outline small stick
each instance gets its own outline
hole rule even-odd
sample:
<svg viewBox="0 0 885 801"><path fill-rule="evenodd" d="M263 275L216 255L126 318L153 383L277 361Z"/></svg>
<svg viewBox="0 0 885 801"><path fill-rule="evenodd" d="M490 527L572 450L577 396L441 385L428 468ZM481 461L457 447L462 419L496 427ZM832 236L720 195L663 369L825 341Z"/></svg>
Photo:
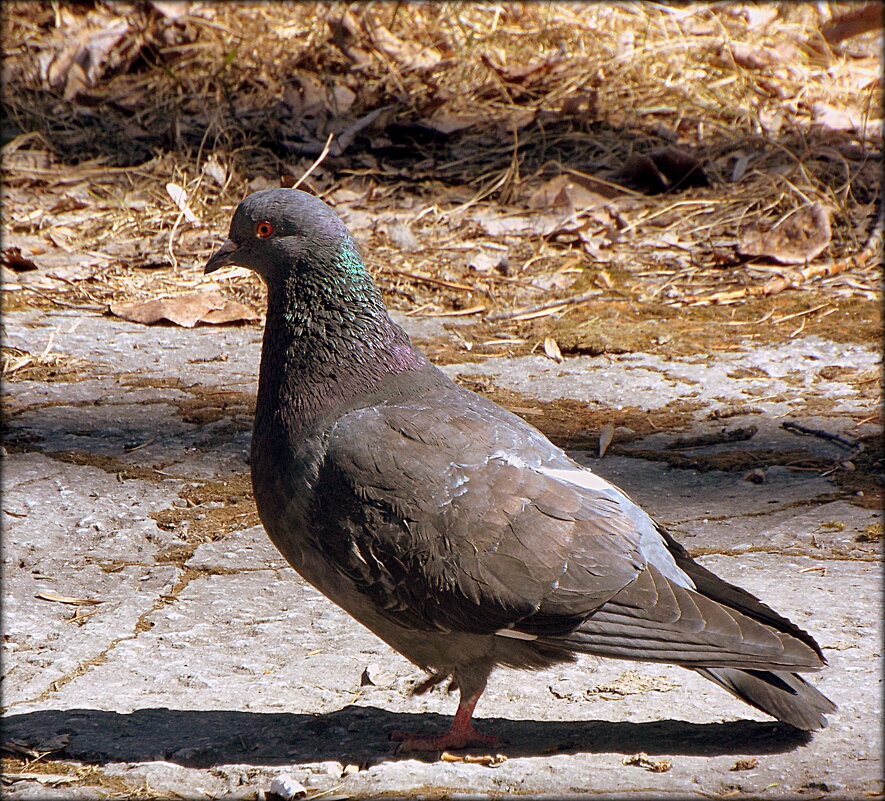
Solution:
<svg viewBox="0 0 885 801"><path fill-rule="evenodd" d="M833 433L818 429L814 429L794 422L787 421L782 423L782 429L802 435L812 435L833 442L854 452L853 455L857 455L864 450L864 445Z"/></svg>
<svg viewBox="0 0 885 801"><path fill-rule="evenodd" d="M668 449L679 450L695 448L727 443L745 441L750 439L759 431L754 424L744 428L735 428L728 431L710 433L697 436L677 439L665 446Z"/></svg>
<svg viewBox="0 0 885 801"><path fill-rule="evenodd" d="M428 283L454 289L465 291L477 291L475 287L469 285L423 275L411 272L393 268L388 268L387 272Z"/></svg>
<svg viewBox="0 0 885 801"><path fill-rule="evenodd" d="M550 309L554 309L561 306L573 305L595 299L601 294L601 290L596 290L571 298L562 299L534 306L521 308L506 312L496 313L488 316L487 320L492 321L515 318L525 314L532 314Z"/></svg>
<svg viewBox="0 0 885 801"><path fill-rule="evenodd" d="M300 185L322 162L328 154L334 134L330 133L324 146L318 157L314 162L292 187L292 188L297 189Z"/></svg>

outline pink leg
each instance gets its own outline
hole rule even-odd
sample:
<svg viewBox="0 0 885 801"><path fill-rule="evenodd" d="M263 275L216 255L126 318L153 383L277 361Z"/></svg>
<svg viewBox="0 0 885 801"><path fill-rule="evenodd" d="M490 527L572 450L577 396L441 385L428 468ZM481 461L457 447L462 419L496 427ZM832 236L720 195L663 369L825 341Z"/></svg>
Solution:
<svg viewBox="0 0 885 801"><path fill-rule="evenodd" d="M441 751L447 749L459 749L477 745L496 746L500 744L500 738L478 732L472 725L471 718L482 691L481 690L466 698L462 697L451 727L446 733L439 735L426 735L403 731L393 731L389 738L402 742L398 750L405 751Z"/></svg>

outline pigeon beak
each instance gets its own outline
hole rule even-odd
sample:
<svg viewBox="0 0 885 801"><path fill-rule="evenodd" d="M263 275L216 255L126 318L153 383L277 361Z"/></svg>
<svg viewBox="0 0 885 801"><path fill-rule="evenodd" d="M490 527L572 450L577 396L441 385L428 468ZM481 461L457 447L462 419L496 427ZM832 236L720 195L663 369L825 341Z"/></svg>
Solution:
<svg viewBox="0 0 885 801"><path fill-rule="evenodd" d="M235 255L239 247L232 239L228 238L208 261L204 269L204 274L208 274L222 267L235 264Z"/></svg>

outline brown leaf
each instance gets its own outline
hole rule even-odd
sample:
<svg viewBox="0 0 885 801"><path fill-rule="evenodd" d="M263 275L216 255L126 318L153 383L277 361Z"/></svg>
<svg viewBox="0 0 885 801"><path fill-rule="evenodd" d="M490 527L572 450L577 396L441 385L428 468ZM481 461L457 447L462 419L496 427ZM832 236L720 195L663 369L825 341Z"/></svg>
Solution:
<svg viewBox="0 0 885 801"><path fill-rule="evenodd" d="M672 767L672 762L669 760L653 760L644 752L639 752L633 755L622 757L622 764L627 765L635 765L651 772L659 773L669 771Z"/></svg>
<svg viewBox="0 0 885 801"><path fill-rule="evenodd" d="M838 108L822 102L815 102L812 107L813 121L826 128L836 131L862 131L866 128L869 134L881 136L882 122L874 120L867 120L863 114L855 113L843 108Z"/></svg>
<svg viewBox="0 0 885 801"><path fill-rule="evenodd" d="M50 54L43 70L44 77L52 88L64 88L64 99L72 99L84 88L96 85L108 66L116 61L123 60L117 51L124 49L123 44L131 29L130 23L125 18L118 16L111 17L98 13L90 13L77 31L76 26L80 20L69 19L64 27L59 32L58 46L55 52Z"/></svg>
<svg viewBox="0 0 885 801"><path fill-rule="evenodd" d="M747 227L741 233L737 251L743 256L766 257L783 264L803 264L812 260L826 249L831 240L830 216L833 211L828 207L817 203L794 212L786 219L769 230L763 230L757 226Z"/></svg>
<svg viewBox="0 0 885 801"><path fill-rule="evenodd" d="M563 362L563 357L559 345L553 337L546 337L543 344L545 353L547 357L559 363Z"/></svg>
<svg viewBox="0 0 885 801"><path fill-rule="evenodd" d="M537 115L536 109L530 108L516 108L496 120L498 128L503 132L510 134L514 131L519 130L531 124L536 119Z"/></svg>
<svg viewBox="0 0 885 801"><path fill-rule="evenodd" d="M508 255L506 250L493 250L481 249L471 255L468 261L468 267L476 272L485 273L494 270L506 270L508 265Z"/></svg>
<svg viewBox="0 0 885 801"><path fill-rule="evenodd" d="M883 7L878 3L865 3L854 7L836 16L821 29L822 37L831 45L836 44L846 39L874 30L881 29L885 24L883 17Z"/></svg>
<svg viewBox="0 0 885 801"><path fill-rule="evenodd" d="M754 30L765 29L771 23L780 16L780 8L776 6L760 3L761 4L752 5L741 10L746 20L748 30Z"/></svg>
<svg viewBox="0 0 885 801"><path fill-rule="evenodd" d="M795 46L786 42L774 47L760 46L739 42L730 42L723 51L722 58L726 63L731 60L739 67L752 70L762 70L780 65L791 66L789 62L797 57L797 50Z"/></svg>
<svg viewBox="0 0 885 801"><path fill-rule="evenodd" d="M326 106L327 91L325 86L313 75L305 71L299 71L293 74L290 82L286 85L283 95L283 101L290 110L293 117L297 118L314 116L323 110Z"/></svg>
<svg viewBox="0 0 885 801"><path fill-rule="evenodd" d="M604 424L600 430L598 450L599 458L602 458L606 452L613 439L614 433L614 425L610 422Z"/></svg>
<svg viewBox="0 0 885 801"><path fill-rule="evenodd" d="M215 288L207 288L180 294L174 296L127 303L111 304L110 311L114 315L133 322L152 324L165 320L190 329L200 322L214 324L254 320L258 319L257 315L249 308L238 302L227 298Z"/></svg>
<svg viewBox="0 0 885 801"><path fill-rule="evenodd" d="M185 189L177 184L170 182L165 185L166 191L181 211L187 221L193 223L197 221L196 216L189 206L187 193Z"/></svg>
<svg viewBox="0 0 885 801"><path fill-rule="evenodd" d="M369 33L375 47L382 51L401 66L409 70L429 70L436 66L442 59L441 54L433 48L427 47L422 48L412 41L404 41L392 33L381 24L373 27Z"/></svg>
<svg viewBox="0 0 885 801"><path fill-rule="evenodd" d="M583 185L570 175L564 174L550 179L540 186L527 200L527 204L530 208L539 209L549 209L553 207L566 206L577 212L587 209L597 208L608 203L609 199Z"/></svg>
<svg viewBox="0 0 885 801"><path fill-rule="evenodd" d="M36 598L59 603L77 605L95 605L103 603L103 601L90 599L85 599L68 596L59 595L50 591L40 591L34 594Z"/></svg>
<svg viewBox="0 0 885 801"><path fill-rule="evenodd" d="M407 223L396 218L387 225L387 235L390 240L400 251L413 252L418 250L420 246L417 239Z"/></svg>
<svg viewBox="0 0 885 801"><path fill-rule="evenodd" d="M430 117L420 121L420 125L441 134L446 135L486 122L488 118L487 114L450 112L441 109Z"/></svg>
<svg viewBox="0 0 885 801"><path fill-rule="evenodd" d="M524 83L530 76L534 79L548 72L557 64L563 60L565 52L558 50L541 59L537 59L525 65L506 66L496 63L487 53L482 53L480 57L484 63L506 81L514 83Z"/></svg>
<svg viewBox="0 0 885 801"><path fill-rule="evenodd" d="M171 21L177 20L190 13L190 3L185 0L151 0L150 5L153 8L160 14Z"/></svg>
<svg viewBox="0 0 885 801"><path fill-rule="evenodd" d="M3 248L1 261L3 267L7 267L16 272L21 272L37 270L38 266L34 261L22 255L21 248L14 246Z"/></svg>
<svg viewBox="0 0 885 801"><path fill-rule="evenodd" d="M742 480L756 484L761 484L766 483L766 472L761 468L755 468L742 476Z"/></svg>
<svg viewBox="0 0 885 801"><path fill-rule="evenodd" d="M471 211L471 218L479 223L489 236L498 237L509 235L526 236L534 235L549 236L565 231L573 230L578 226L574 221L574 214L570 209L561 208L554 211L538 212L526 214L513 214L501 213L497 208L478 206Z"/></svg>

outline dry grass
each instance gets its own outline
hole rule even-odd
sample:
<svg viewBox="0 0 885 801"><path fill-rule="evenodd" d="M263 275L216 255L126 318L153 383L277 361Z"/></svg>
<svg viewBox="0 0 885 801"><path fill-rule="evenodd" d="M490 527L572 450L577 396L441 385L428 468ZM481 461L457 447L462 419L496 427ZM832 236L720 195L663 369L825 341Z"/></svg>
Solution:
<svg viewBox="0 0 885 801"><path fill-rule="evenodd" d="M113 300L146 298L199 284L202 263L224 231L232 208L249 190L300 180L328 144L328 152L301 185L333 202L351 226L392 305L420 314L483 316L518 332L539 316L587 321L586 307L573 299L626 300L636 304L741 303L753 286L765 294L813 285L830 298L878 299L881 240L870 239L881 200L881 31L849 39L833 50L822 41L820 28L852 4L743 4L687 5L550 3L180 4L57 4L11 3L6 12L6 237L40 268L7 276L6 308L60 304L102 309ZM831 236L822 255L798 272L769 260L739 255L742 231L767 227L815 204L831 210ZM253 278L224 282L226 291L260 308L261 288ZM560 174L577 184L547 206L535 193ZM654 155L669 148L689 167L673 177ZM191 223L164 187L171 182L185 189Z"/></svg>

